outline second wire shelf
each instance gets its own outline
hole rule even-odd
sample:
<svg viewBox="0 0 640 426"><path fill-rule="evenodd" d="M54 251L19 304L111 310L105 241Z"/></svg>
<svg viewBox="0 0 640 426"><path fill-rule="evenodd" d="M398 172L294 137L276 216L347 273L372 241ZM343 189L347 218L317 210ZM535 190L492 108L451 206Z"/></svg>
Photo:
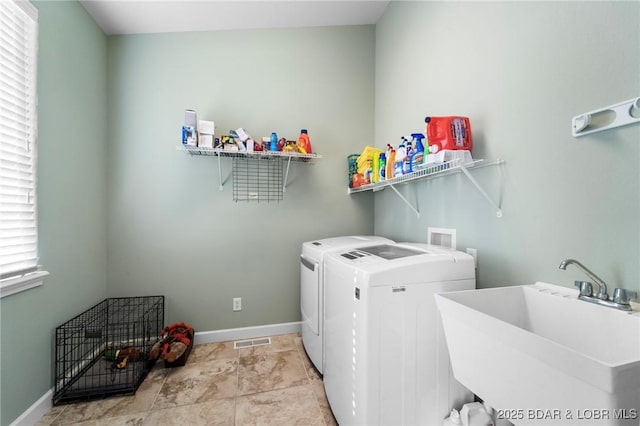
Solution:
<svg viewBox="0 0 640 426"><path fill-rule="evenodd" d="M379 182L364 185L354 188L349 188L348 193L350 194L367 191L371 191L376 192L389 187L415 212L418 218L420 215L418 209L411 204L397 189L394 185L408 183L417 180L434 178L456 173L463 173L483 196L496 210L496 217L502 218L502 211L500 205L493 200L470 173L468 169L477 168L493 165L500 165L504 163L504 160L497 160L488 162L481 159L473 160L462 164L458 158L453 160L435 164L426 164L420 165L416 171Z"/></svg>

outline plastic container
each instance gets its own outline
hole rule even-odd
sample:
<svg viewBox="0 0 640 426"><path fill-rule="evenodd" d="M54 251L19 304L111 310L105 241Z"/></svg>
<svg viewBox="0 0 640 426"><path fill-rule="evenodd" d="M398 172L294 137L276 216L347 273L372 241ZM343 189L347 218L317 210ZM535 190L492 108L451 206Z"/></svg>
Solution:
<svg viewBox="0 0 640 426"><path fill-rule="evenodd" d="M378 182L384 181L386 178L386 155L382 152L379 157L379 167Z"/></svg>
<svg viewBox="0 0 640 426"><path fill-rule="evenodd" d="M412 145L412 143L410 140L406 140L406 138L402 138L406 141L405 144L405 155L402 168L403 174L407 174L411 172L411 157L414 152Z"/></svg>
<svg viewBox="0 0 640 426"><path fill-rule="evenodd" d="M352 154L347 157L348 165L348 176L349 188L353 188L354 186L354 177L358 174L358 170L357 161L359 154Z"/></svg>
<svg viewBox="0 0 640 426"><path fill-rule="evenodd" d="M456 160L455 165L467 164L473 161L470 151L462 150L443 150L433 154L428 154L425 162L428 164L434 164L446 162Z"/></svg>
<svg viewBox="0 0 640 426"><path fill-rule="evenodd" d="M394 171L393 175L394 177L403 175L404 173L403 168L404 170L404 162L406 155L406 149L404 143L401 143L396 153L395 158L394 167Z"/></svg>
<svg viewBox="0 0 640 426"><path fill-rule="evenodd" d="M278 139L276 131L271 133L269 149L271 151L277 151L278 149Z"/></svg>
<svg viewBox="0 0 640 426"><path fill-rule="evenodd" d="M379 176L380 158L381 152L374 152L372 158L372 168L371 183L375 183L379 181Z"/></svg>
<svg viewBox="0 0 640 426"><path fill-rule="evenodd" d="M426 135L428 139L429 148L429 152L434 153L444 149L453 150L472 150L472 136L470 122L468 117L457 116L437 117L431 117L427 116L425 119L426 127Z"/></svg>
<svg viewBox="0 0 640 426"><path fill-rule="evenodd" d="M410 162L409 167L411 173L417 170L418 166L422 164L425 160L424 146L421 140L426 137L421 133L414 133L410 136L412 136L415 149L414 150L410 157Z"/></svg>
<svg viewBox="0 0 640 426"><path fill-rule="evenodd" d="M310 138L309 138L307 129L301 129L299 138L298 139L298 145L303 151L303 153L311 154L312 152L312 147L310 142Z"/></svg>
<svg viewBox="0 0 640 426"><path fill-rule="evenodd" d="M420 151L424 152L425 150L422 140L425 139L425 135L421 133L413 133L411 135L414 141L414 144L416 152Z"/></svg>
<svg viewBox="0 0 640 426"><path fill-rule="evenodd" d="M396 152L395 149L391 148L390 152L386 160L386 171L385 175L386 179L390 179L394 177L394 173L395 157Z"/></svg>
<svg viewBox="0 0 640 426"><path fill-rule="evenodd" d="M460 411L460 418L462 426L495 426L494 411L491 407L479 402L474 402L465 404Z"/></svg>
<svg viewBox="0 0 640 426"><path fill-rule="evenodd" d="M452 409L452 410L449 417L444 420L443 425L444 426L460 426L462 425L462 421L460 417L460 413L455 409Z"/></svg>

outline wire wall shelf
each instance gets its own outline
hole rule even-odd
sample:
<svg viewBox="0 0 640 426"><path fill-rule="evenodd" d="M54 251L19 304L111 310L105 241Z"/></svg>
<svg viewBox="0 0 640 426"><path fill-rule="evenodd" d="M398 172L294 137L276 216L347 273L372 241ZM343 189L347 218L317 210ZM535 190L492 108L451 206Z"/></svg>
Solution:
<svg viewBox="0 0 640 426"><path fill-rule="evenodd" d="M176 149L193 155L218 157L219 190L224 190L224 181L222 177L221 157L232 158L233 193L234 201L278 201L282 200L287 187L290 166L292 162L303 164L312 165L316 159L322 158L322 155L316 153L306 154L295 152L269 151L252 151L254 152L229 150L218 148L194 147L180 144Z"/></svg>
<svg viewBox="0 0 640 426"><path fill-rule="evenodd" d="M389 186L406 183L420 179L431 178L448 174L459 172L458 159L435 164L422 164L416 171L389 179L380 182L372 183L353 188L348 189L349 194L372 190L375 192L383 189ZM471 167L482 162L484 160L475 160L471 163L467 163L465 167Z"/></svg>
<svg viewBox="0 0 640 426"><path fill-rule="evenodd" d="M219 148L194 147L183 145L176 148L192 155L217 156L220 157L239 157L265 159L271 159L276 158L288 161L301 162L309 163L316 159L322 158L322 155L316 153L306 154L295 152L271 151L243 151L227 150Z"/></svg>
<svg viewBox="0 0 640 426"><path fill-rule="evenodd" d="M347 189L349 194L368 191L376 192L384 189L388 187L392 189L413 212L419 217L420 215L419 210L408 200L401 194L395 186L399 184L404 184L423 179L429 179L459 173L463 173L482 195L496 210L496 217L502 218L502 211L500 205L493 200L470 173L469 169L477 168L494 165L500 165L505 162L499 159L494 161L487 162L482 159L477 159L470 162L462 163L460 159L455 159L450 161L434 164L421 164L416 171L379 182L364 185L354 188Z"/></svg>

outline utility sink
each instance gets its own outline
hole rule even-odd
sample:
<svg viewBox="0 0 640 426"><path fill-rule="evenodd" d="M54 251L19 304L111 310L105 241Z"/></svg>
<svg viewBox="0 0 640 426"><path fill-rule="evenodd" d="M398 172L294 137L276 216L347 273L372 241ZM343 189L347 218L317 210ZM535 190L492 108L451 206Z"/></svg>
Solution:
<svg viewBox="0 0 640 426"><path fill-rule="evenodd" d="M455 378L496 410L499 417L518 425L640 425L640 305L632 303L633 311L626 312L578 300L578 291L570 288L539 282L531 285L442 293L435 296L442 320Z"/></svg>

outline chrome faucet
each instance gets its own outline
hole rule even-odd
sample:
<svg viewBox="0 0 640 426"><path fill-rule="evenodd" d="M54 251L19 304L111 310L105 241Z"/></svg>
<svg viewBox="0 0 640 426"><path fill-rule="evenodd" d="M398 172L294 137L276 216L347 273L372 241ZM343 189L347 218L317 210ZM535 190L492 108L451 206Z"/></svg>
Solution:
<svg viewBox="0 0 640 426"><path fill-rule="evenodd" d="M577 260L573 259L566 259L559 264L559 269L566 270L567 266L573 264L595 282L599 287L598 293L593 296L593 288L591 283L586 281L575 281L575 286L579 288L580 292L579 299L593 303L599 304L617 309L629 311L631 310L630 300L637 298L637 293L632 291L619 288L615 288L612 300L607 293L607 287L605 282Z"/></svg>
<svg viewBox="0 0 640 426"><path fill-rule="evenodd" d="M609 297L607 293L607 287L604 281L601 279L581 263L579 261L572 259L566 259L559 264L559 269L566 270L566 266L573 264L579 269L592 279L599 287L598 293L595 297L602 300L607 300Z"/></svg>

